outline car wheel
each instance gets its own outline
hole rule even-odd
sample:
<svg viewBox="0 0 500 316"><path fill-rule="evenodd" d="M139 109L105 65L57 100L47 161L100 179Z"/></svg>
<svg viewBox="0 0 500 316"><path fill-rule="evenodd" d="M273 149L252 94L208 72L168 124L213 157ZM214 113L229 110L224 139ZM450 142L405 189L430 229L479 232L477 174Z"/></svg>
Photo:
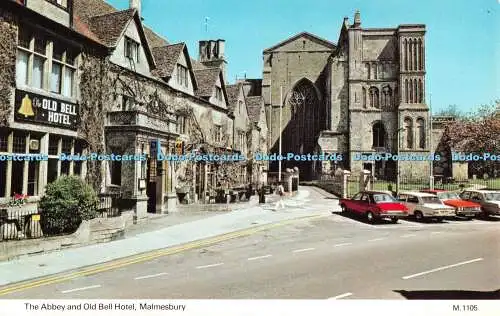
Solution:
<svg viewBox="0 0 500 316"><path fill-rule="evenodd" d="M396 224L398 222L398 218L391 218L391 222L394 224Z"/></svg>
<svg viewBox="0 0 500 316"><path fill-rule="evenodd" d="M373 213L370 211L369 210L366 214L366 218L369 223L373 223L375 222L375 218Z"/></svg>
<svg viewBox="0 0 500 316"><path fill-rule="evenodd" d="M417 221L421 221L423 220L423 216L422 212L418 211L417 210L414 214L415 218Z"/></svg>
<svg viewBox="0 0 500 316"><path fill-rule="evenodd" d="M437 217L436 220L436 222L440 223L443 222L443 218L441 217Z"/></svg>

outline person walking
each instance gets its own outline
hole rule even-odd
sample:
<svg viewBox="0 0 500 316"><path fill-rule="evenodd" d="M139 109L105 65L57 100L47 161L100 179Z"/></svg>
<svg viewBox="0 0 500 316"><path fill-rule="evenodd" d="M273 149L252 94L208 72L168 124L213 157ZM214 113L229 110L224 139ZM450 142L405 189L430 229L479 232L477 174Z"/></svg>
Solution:
<svg viewBox="0 0 500 316"><path fill-rule="evenodd" d="M278 194L278 200L275 207L275 210L279 210L278 209L281 205L281 208L285 208L284 202L283 200L285 192L284 189L283 185L281 183L277 186L276 191L277 196Z"/></svg>

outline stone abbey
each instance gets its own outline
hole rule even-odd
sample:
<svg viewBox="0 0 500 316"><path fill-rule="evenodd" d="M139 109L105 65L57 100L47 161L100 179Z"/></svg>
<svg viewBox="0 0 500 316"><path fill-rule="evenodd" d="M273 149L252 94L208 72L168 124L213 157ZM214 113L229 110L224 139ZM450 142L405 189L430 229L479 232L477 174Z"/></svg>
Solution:
<svg viewBox="0 0 500 316"><path fill-rule="evenodd" d="M344 158L342 162L318 161L297 162L293 161L284 162L283 168L299 167L302 179L313 179L338 167L356 172L363 169L370 170L378 178L394 178L398 162L403 177L428 177L430 168L430 163L419 161L361 161L353 158L357 155L367 155L378 153L429 155L431 148L429 109L425 101L425 24L406 24L391 28L362 28L360 12L355 12L353 25L344 17L337 44L305 32L298 34L263 51L262 95L265 100L272 152L279 152L279 136L282 132L282 152L293 152L298 154L317 153L341 153ZM280 105L282 109L282 129L279 131ZM277 172L277 162L270 166Z"/></svg>

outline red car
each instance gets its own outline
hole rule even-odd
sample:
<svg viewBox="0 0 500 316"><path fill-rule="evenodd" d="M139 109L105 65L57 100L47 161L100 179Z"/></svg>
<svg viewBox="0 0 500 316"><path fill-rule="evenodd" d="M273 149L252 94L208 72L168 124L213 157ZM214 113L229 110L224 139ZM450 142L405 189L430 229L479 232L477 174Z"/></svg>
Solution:
<svg viewBox="0 0 500 316"><path fill-rule="evenodd" d="M451 206L455 208L456 216L463 216L469 218L479 215L481 212L481 205L479 204L461 199L459 195L456 193L444 190L438 190L440 189L433 190L427 189L420 192L423 192L433 194L437 196L445 205Z"/></svg>
<svg viewBox="0 0 500 316"><path fill-rule="evenodd" d="M342 212L352 212L364 217L371 223L381 219L389 218L392 223L397 223L398 219L404 217L408 217L408 210L406 206L398 201L390 195L388 193L375 191L366 191L358 193L349 199L340 199L339 203L342 209Z"/></svg>

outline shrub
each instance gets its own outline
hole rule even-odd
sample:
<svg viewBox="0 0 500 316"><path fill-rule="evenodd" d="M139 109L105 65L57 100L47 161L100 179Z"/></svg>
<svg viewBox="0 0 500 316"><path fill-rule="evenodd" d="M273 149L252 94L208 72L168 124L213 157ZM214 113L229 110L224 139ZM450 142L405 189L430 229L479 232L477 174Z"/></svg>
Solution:
<svg viewBox="0 0 500 316"><path fill-rule="evenodd" d="M91 186L85 183L81 178L74 176L62 176L55 181L47 185L46 192L42 198L39 205L42 211L41 222L42 228L45 234L53 234L72 233L77 230L82 220L89 220L97 217L97 208L99 200L96 193Z"/></svg>

